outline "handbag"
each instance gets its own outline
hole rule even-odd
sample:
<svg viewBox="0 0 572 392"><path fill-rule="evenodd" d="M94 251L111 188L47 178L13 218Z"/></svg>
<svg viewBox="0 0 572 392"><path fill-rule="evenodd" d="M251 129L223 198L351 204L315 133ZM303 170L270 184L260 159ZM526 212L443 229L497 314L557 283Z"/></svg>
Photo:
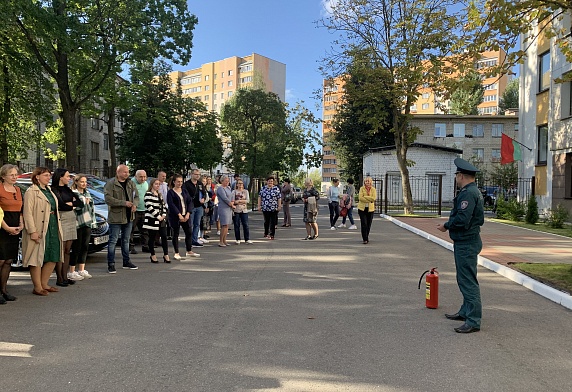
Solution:
<svg viewBox="0 0 572 392"><path fill-rule="evenodd" d="M342 207L340 211L340 216L342 217L346 217L348 213L348 208L344 207Z"/></svg>

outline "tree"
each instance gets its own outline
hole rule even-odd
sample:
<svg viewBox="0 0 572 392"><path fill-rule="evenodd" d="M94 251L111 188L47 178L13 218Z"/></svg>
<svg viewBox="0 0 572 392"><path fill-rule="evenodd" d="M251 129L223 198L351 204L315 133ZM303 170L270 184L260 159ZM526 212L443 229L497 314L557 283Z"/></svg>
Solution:
<svg viewBox="0 0 572 392"><path fill-rule="evenodd" d="M290 172L302 165L303 151L305 145L304 130L304 122L310 120L309 113L300 108L293 110L294 118L288 123L288 112L285 105L276 94L259 89L238 89L234 95L223 107L221 113L221 121L223 129L223 135L231 140L232 150L224 160L226 165L238 172L248 173L251 178L263 177L274 171Z"/></svg>
<svg viewBox="0 0 572 392"><path fill-rule="evenodd" d="M511 109L519 109L519 81L516 77L508 83L506 88L499 102L500 114L505 114L506 110Z"/></svg>
<svg viewBox="0 0 572 392"><path fill-rule="evenodd" d="M545 32L547 37L555 39L556 44L565 56L568 62L572 62L572 42L569 38L570 28L556 28L553 22L557 19L561 20L572 11L572 3L568 0L521 0L517 1L495 0L473 0L468 3L467 11L468 19L465 25L467 31L465 38L467 43L465 56L475 58L484 50L493 50L504 49L508 54L506 60L502 63L490 68L488 74L492 75L510 73L512 68L522 60L526 55L527 48L536 41L540 34L533 34L533 30L538 21L540 30ZM512 50L519 46L519 41L522 34L523 38L519 50Z"/></svg>
<svg viewBox="0 0 572 392"><path fill-rule="evenodd" d="M482 84L482 77L476 70L470 70L469 72L454 83L454 88L450 96L451 110L452 113L458 115L478 115L478 105L483 102L484 88Z"/></svg>
<svg viewBox="0 0 572 392"><path fill-rule="evenodd" d="M207 110L204 104L197 100L183 98L180 86L174 91L171 87L171 81L163 69L147 65L133 74L133 82L130 87L130 95L133 97L130 108L122 113L124 124L123 133L118 137L119 153L136 168L155 173L160 170L170 173L187 171L193 163L199 167L211 167L222 159L222 144L217 136L218 128L215 114ZM155 73L162 76L154 77Z"/></svg>
<svg viewBox="0 0 572 392"><path fill-rule="evenodd" d="M391 114L391 128L393 133L398 164L402 179L404 211L409 214L413 212L413 202L409 177L407 151L410 144L414 142L417 130L409 126L408 118L411 105L416 101L421 87L427 87L437 94L446 94L444 87L452 68L444 59L456 49L460 42L458 26L461 19L460 13L452 13L458 2L445 0L339 0L333 3L331 13L320 21L321 25L341 35L336 42L338 51L330 54L324 62L324 69L335 74L352 62L358 51L363 61L368 61L372 68L381 68L387 75L389 83L385 84L382 94L392 97ZM368 122L375 127L386 122L385 112L381 119L373 112Z"/></svg>
<svg viewBox="0 0 572 392"><path fill-rule="evenodd" d="M57 85L59 98L62 109L60 115L64 127L66 160L69 169L78 169L76 118L82 106L101 91L107 80L114 79L128 61L138 61L144 59L166 58L176 63L186 64L190 60L192 44L192 31L197 21L196 17L188 12L187 2L179 0L47 0L39 1L17 0L5 0L1 7L7 23L15 25L20 38L26 42L27 50L34 54L36 60Z"/></svg>
<svg viewBox="0 0 572 392"><path fill-rule="evenodd" d="M340 161L340 165L346 176L358 179L363 175L363 156L370 148L390 145L394 143L394 138L390 130L392 122L388 112L392 102L390 98L377 92L373 93L371 88L379 87L386 82L380 83L374 74L379 73L380 79L385 76L381 69L371 70L355 65L348 70L344 79L344 87L345 91L341 108L335 116L332 125L334 131L330 135L328 141L336 152L336 156ZM368 119L373 112L379 117L384 113L388 116L385 122L376 127L369 123Z"/></svg>

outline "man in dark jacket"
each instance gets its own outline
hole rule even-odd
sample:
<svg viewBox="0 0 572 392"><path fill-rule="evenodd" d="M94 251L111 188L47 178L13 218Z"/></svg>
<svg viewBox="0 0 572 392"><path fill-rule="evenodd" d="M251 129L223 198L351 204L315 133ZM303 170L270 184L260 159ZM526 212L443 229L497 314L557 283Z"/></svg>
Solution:
<svg viewBox="0 0 572 392"><path fill-rule="evenodd" d="M480 228L484 222L484 205L482 195L475 182L475 175L479 170L468 162L460 158L456 158L454 162L457 167L456 180L460 190L454 200L454 204L449 219L446 223L438 225L437 229L443 232L449 230L449 235L454 243L454 255L458 285L463 297L463 303L458 313L445 315L446 319L464 321L463 325L453 330L459 333L472 333L480 330L482 312L482 308L479 284L477 278L477 263L478 255L482 249L482 242L480 236Z"/></svg>
<svg viewBox="0 0 572 392"><path fill-rule="evenodd" d="M133 182L129 180L129 168L125 165L118 165L116 172L116 177L108 181L104 188L105 201L108 206L108 218L110 238L109 238L107 259L108 263L108 272L112 274L116 273L115 264L115 249L120 233L121 235L121 250L123 261L123 268L136 270L138 267L131 263L129 252L129 241L136 207L139 201L139 197L137 191Z"/></svg>
<svg viewBox="0 0 572 392"><path fill-rule="evenodd" d="M192 221L192 246L201 247L204 245L199 240L200 223L204 212L203 204L205 203L205 199L206 191L200 179L201 175L199 169L194 169L192 172L192 177L183 184L183 188L186 190L193 200Z"/></svg>

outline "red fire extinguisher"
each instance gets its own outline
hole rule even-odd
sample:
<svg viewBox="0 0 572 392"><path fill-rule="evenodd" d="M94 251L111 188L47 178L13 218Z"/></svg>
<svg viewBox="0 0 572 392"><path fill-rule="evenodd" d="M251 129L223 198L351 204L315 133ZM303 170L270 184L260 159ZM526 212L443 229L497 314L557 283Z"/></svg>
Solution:
<svg viewBox="0 0 572 392"><path fill-rule="evenodd" d="M426 273L426 307L432 309L438 309L438 295L439 277L437 271L437 267L436 267L426 271L421 275L418 286L418 289L420 289L422 278Z"/></svg>

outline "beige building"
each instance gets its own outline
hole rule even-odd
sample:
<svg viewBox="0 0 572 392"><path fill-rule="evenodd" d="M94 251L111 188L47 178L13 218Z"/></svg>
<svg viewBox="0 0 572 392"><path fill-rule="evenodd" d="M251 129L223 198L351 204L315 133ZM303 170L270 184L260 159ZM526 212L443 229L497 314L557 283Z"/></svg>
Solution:
<svg viewBox="0 0 572 392"><path fill-rule="evenodd" d="M263 86L268 91L276 93L285 102L286 65L255 53L244 57L233 56L222 60L206 63L197 68L185 71L174 71L169 74L174 89L180 81L183 97L198 98L206 104L208 109L218 112L227 100L231 98L237 89L257 85Z"/></svg>

